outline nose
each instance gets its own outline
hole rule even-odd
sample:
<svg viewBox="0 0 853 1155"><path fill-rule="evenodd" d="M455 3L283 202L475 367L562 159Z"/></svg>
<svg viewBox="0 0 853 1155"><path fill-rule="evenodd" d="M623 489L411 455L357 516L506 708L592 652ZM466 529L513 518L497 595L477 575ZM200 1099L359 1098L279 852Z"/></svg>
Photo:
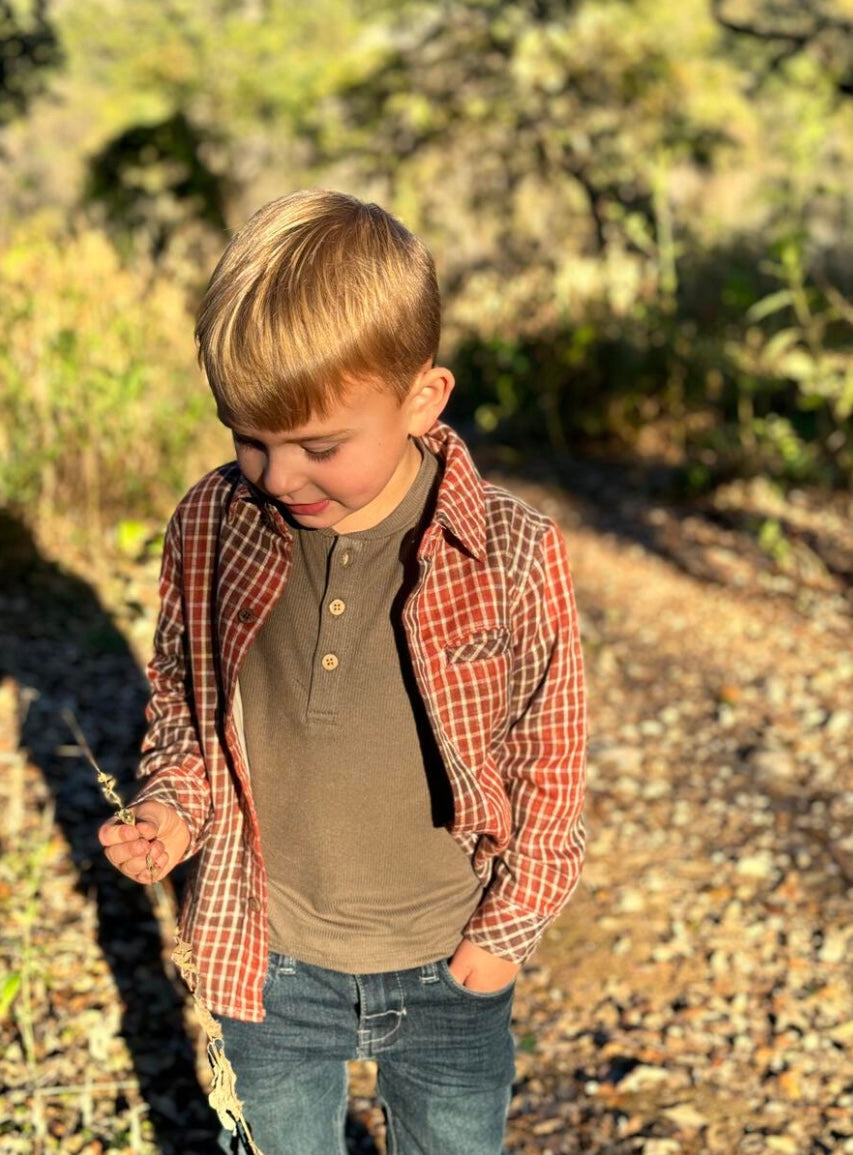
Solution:
<svg viewBox="0 0 853 1155"><path fill-rule="evenodd" d="M277 499L283 499L296 494L305 482L304 472L298 467L290 455L275 450L267 454L262 475L262 484L265 491Z"/></svg>

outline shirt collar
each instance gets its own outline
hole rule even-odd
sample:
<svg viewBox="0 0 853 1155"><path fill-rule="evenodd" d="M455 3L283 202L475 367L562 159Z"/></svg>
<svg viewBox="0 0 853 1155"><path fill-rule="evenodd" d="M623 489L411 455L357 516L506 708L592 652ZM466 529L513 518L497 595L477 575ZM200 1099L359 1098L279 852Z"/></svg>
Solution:
<svg viewBox="0 0 853 1155"><path fill-rule="evenodd" d="M475 466L465 443L449 426L439 422L424 436L425 443L438 457L443 467L443 475L440 483L433 522L442 525L466 551L480 561L485 556L485 494L483 482Z"/></svg>

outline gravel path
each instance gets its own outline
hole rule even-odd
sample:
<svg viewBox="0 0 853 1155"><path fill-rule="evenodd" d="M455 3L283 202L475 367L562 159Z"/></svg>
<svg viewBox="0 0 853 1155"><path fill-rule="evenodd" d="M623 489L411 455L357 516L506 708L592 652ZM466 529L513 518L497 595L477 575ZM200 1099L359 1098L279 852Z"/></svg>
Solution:
<svg viewBox="0 0 853 1155"><path fill-rule="evenodd" d="M560 520L569 541L583 618L591 704L589 859L581 889L521 977L517 1002L518 1076L507 1145L514 1155L640 1155L853 1152L853 1016L850 884L853 874L853 661L849 599L853 557L850 503L795 496L783 503L767 486L731 487L706 504L676 509L614 472L591 470L566 479L566 490L529 480L507 482ZM104 869L91 833L106 809L62 722L61 708L72 706L104 766L128 788L145 689L137 668L150 638L155 559L66 570L35 555L25 535L0 519L5 572L0 599L0 782L0 822L5 852L0 873L0 1008L6 1003L2 1028L0 1151L211 1155L213 1128L195 1075L206 1067L196 1031L179 1029L186 1005L168 963L169 897L138 891ZM382 1149L366 1064L355 1069L351 1151Z"/></svg>

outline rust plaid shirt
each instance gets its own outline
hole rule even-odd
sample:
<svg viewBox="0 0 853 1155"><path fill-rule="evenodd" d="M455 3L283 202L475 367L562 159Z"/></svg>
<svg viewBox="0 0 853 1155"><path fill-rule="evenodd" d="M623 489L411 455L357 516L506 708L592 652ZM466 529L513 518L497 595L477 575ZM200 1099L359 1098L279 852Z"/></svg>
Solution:
<svg viewBox="0 0 853 1155"><path fill-rule="evenodd" d="M481 480L461 439L440 423L425 438L444 466L434 515L418 547L420 577L402 612L416 679L450 780L456 810L451 832L466 851L487 890L464 935L494 953L517 962L527 959L578 883L584 847L585 706L579 629L564 541L555 524L513 496ZM233 463L210 473L191 489L176 510L167 530L161 579L161 609L149 673L152 691L139 775L145 780L136 801L154 797L178 809L192 833L188 854L198 856L181 915L181 934L192 944L205 999L214 1012L248 1020L263 1019L262 992L268 957L267 882L241 731L238 674L253 639L288 580L292 536L277 510L248 486Z"/></svg>

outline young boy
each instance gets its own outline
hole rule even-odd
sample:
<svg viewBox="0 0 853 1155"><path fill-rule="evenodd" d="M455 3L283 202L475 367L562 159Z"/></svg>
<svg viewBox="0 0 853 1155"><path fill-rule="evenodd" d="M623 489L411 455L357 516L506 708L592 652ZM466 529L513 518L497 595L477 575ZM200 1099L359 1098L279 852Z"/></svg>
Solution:
<svg viewBox="0 0 853 1155"><path fill-rule="evenodd" d="M232 430L237 461L208 474L180 503L166 534L149 712L133 826L107 822L99 834L112 865L143 884L196 855L180 925L199 965L204 999L219 1019L253 1139L265 1155L324 1155L345 1151L346 1059L376 1058L390 1151L399 1155L499 1155L513 1074L510 1019L514 977L577 884L583 852L584 699L578 625L563 540L552 522L479 477L461 440L439 420L455 381L436 363L441 309L433 263L421 242L385 211L341 194L308 190L268 204L231 240L211 279L197 322L199 356L225 425Z"/></svg>

